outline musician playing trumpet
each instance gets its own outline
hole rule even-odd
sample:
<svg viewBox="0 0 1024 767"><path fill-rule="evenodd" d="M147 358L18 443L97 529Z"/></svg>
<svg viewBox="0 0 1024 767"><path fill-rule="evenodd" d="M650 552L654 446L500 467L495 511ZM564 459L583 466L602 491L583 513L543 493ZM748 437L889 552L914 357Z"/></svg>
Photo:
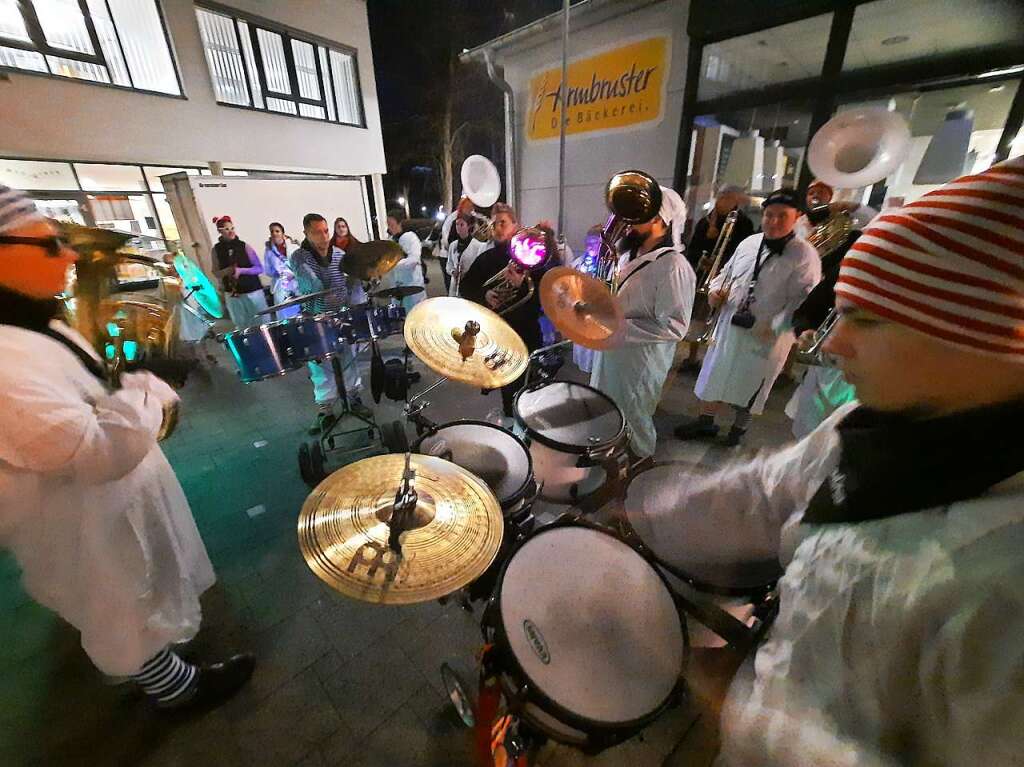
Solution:
<svg viewBox="0 0 1024 767"><path fill-rule="evenodd" d="M763 233L749 237L741 243L731 261L711 283L708 300L712 308L719 308L713 338L696 384L695 393L702 403L699 417L677 427L674 434L681 439L708 438L716 436L719 430L715 418L721 404L731 405L736 417L723 445L734 446L740 444L753 414L760 414L795 340L791 327L792 314L821 277L820 258L812 245L794 234L794 227L802 208L797 192L791 188L773 191L763 202Z"/></svg>

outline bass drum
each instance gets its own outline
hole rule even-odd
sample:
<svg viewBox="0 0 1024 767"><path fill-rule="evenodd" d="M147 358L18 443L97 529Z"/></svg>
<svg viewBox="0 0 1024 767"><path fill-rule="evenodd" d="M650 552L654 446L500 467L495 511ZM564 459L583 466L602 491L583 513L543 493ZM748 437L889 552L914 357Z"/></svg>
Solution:
<svg viewBox="0 0 1024 767"><path fill-rule="evenodd" d="M516 397L514 407L517 432L522 434L533 459L534 471L541 486L541 498L557 502L570 503L593 493L606 483L607 473L603 467L607 460L625 449L627 438L625 420L620 409L608 396L593 387L569 381L547 381L524 389Z"/></svg>
<svg viewBox="0 0 1024 767"><path fill-rule="evenodd" d="M491 593L501 564L520 537L530 532L533 528L532 503L536 495L530 451L518 437L488 422L466 420L436 426L413 443L410 449L413 453L437 456L464 468L482 480L491 490L499 501L506 521L502 545L494 563L478 580L466 587L465 594L471 600L486 599Z"/></svg>
<svg viewBox="0 0 1024 767"><path fill-rule="evenodd" d="M505 564L483 618L484 639L493 646L485 660L485 673L498 679L510 711L531 728L558 741L594 753L629 738L656 719L668 707L679 700L685 688L683 679L688 647L686 629L664 577L641 554L603 528L570 521L560 521L544 527L522 542Z"/></svg>

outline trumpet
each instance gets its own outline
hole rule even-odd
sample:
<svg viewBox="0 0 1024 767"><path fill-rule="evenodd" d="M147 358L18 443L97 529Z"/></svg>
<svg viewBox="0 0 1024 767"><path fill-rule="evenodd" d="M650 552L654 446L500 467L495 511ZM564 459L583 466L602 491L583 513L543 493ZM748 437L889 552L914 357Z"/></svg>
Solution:
<svg viewBox="0 0 1024 767"><path fill-rule="evenodd" d="M498 307L492 307L497 314L504 315L518 308L531 299L535 291L535 285L529 270L543 265L551 254L547 233L538 227L522 227L514 234L510 243L511 258L507 267L490 278L483 285L485 292L494 291L499 299ZM527 288L526 293L519 297L521 285L514 284L505 274L508 268L524 275L523 281Z"/></svg>
<svg viewBox="0 0 1024 767"><path fill-rule="evenodd" d="M662 203L661 189L656 180L647 173L635 170L620 171L609 179L605 192L605 202L611 214L607 220L601 235L602 243L598 258L597 277L606 283L613 294L617 293L618 250L617 245L631 225L650 221L658 214Z"/></svg>
<svg viewBox="0 0 1024 767"><path fill-rule="evenodd" d="M796 362L807 365L816 366L833 367L830 357L822 350L823 345L833 331L839 318L837 310L833 308L815 332L815 339L812 345L805 351L797 351L795 358Z"/></svg>

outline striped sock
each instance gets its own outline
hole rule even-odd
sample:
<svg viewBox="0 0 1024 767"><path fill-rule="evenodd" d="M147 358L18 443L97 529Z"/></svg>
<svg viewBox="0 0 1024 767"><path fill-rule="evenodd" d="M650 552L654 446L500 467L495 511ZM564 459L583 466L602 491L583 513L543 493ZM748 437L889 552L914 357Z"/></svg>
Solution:
<svg viewBox="0 0 1024 767"><path fill-rule="evenodd" d="M174 702L178 697L189 691L197 673L197 667L188 663L168 649L164 649L144 664L139 672L131 677L143 690L147 695L155 699L158 704L166 704Z"/></svg>

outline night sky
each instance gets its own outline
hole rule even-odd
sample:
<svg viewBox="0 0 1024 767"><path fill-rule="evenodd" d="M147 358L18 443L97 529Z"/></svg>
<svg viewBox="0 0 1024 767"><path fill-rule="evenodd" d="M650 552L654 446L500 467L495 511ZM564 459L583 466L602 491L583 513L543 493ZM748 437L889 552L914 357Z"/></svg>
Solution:
<svg viewBox="0 0 1024 767"><path fill-rule="evenodd" d="M433 162L422 135L439 112L447 76L447 58L450 53L473 47L556 11L563 7L560 0L368 0L367 5L377 87L389 172L384 181L388 197L395 197L400 184L408 184L415 205L436 206L439 196L435 174L410 173L412 168L424 169ZM459 119L500 125L503 118L500 92L481 73L462 70L456 83L460 97L457 109ZM469 150L490 155L503 151L502 138L478 134L469 140ZM500 165L501 157L491 156Z"/></svg>

